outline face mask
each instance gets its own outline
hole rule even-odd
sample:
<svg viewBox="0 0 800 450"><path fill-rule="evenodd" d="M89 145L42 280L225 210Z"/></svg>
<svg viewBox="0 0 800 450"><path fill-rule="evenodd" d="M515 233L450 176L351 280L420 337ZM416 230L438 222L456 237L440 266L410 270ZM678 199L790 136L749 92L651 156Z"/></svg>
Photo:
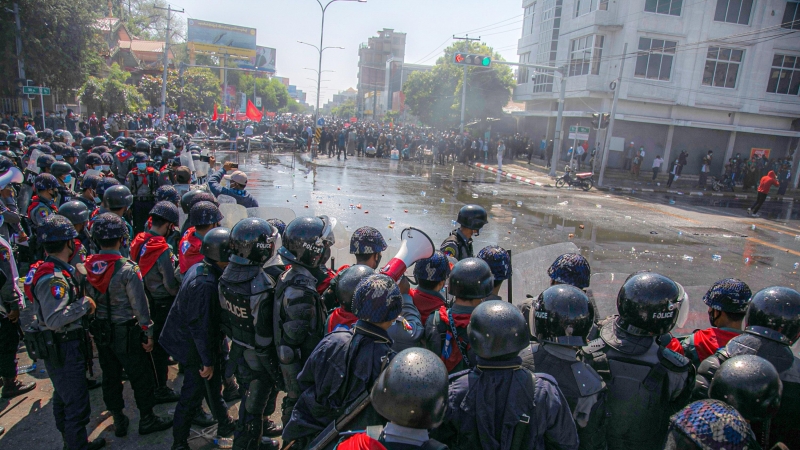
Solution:
<svg viewBox="0 0 800 450"><path fill-rule="evenodd" d="M145 163L137 163L136 165L138 170L141 171L145 171L147 167L147 164Z"/></svg>
<svg viewBox="0 0 800 450"><path fill-rule="evenodd" d="M63 180L66 185L72 181L72 177L69 173Z"/></svg>
<svg viewBox="0 0 800 450"><path fill-rule="evenodd" d="M110 166L108 165L101 165L101 171L107 172L110 171Z"/></svg>
<svg viewBox="0 0 800 450"><path fill-rule="evenodd" d="M94 200L96 204L100 204L101 203L101 199L95 195Z"/></svg>

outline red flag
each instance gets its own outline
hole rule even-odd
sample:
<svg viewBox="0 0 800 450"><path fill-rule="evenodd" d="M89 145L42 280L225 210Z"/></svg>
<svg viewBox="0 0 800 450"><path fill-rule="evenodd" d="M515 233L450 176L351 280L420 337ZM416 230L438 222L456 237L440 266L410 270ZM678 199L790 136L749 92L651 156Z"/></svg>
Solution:
<svg viewBox="0 0 800 450"><path fill-rule="evenodd" d="M249 99L247 102L246 115L247 118L255 122L259 122L262 118L262 114Z"/></svg>
<svg viewBox="0 0 800 450"><path fill-rule="evenodd" d="M214 105L214 109L212 119L214 121L218 120L218 108L216 102Z"/></svg>

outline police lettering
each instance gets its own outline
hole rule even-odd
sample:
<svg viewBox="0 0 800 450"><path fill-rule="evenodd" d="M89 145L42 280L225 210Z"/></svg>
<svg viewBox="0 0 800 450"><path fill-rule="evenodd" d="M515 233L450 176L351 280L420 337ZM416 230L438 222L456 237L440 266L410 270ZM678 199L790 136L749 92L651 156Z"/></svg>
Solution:
<svg viewBox="0 0 800 450"><path fill-rule="evenodd" d="M653 315L653 319L663 319L672 318L674 315L674 311L670 311L672 312L662 312L654 313Z"/></svg>
<svg viewBox="0 0 800 450"><path fill-rule="evenodd" d="M237 317L244 319L248 318L248 314L246 309L238 306L232 305L227 299L225 303L226 304L226 308L229 312Z"/></svg>
<svg viewBox="0 0 800 450"><path fill-rule="evenodd" d="M314 246L306 242L303 242L302 245L305 249L312 251L316 253L321 253L322 251L323 250L318 247Z"/></svg>
<svg viewBox="0 0 800 450"><path fill-rule="evenodd" d="M545 311L535 311L535 316L536 318L547 319L548 317L548 313Z"/></svg>
<svg viewBox="0 0 800 450"><path fill-rule="evenodd" d="M267 243L257 242L256 245L257 248L262 249L266 249L270 247L270 243Z"/></svg>

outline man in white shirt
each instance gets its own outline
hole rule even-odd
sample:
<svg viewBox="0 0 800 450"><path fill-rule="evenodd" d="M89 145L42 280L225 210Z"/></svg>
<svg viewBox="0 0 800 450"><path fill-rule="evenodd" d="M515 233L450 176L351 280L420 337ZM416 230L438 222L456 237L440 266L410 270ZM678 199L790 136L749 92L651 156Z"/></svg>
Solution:
<svg viewBox="0 0 800 450"><path fill-rule="evenodd" d="M660 155L657 155L653 162L652 166L653 176L652 180L655 181L657 178L660 168L663 163L663 160Z"/></svg>

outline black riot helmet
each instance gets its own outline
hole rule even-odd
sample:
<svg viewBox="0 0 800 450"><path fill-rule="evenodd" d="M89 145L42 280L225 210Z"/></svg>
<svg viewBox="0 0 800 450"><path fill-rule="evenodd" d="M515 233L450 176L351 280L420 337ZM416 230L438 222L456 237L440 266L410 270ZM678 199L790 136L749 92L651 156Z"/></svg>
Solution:
<svg viewBox="0 0 800 450"><path fill-rule="evenodd" d="M780 407L783 386L778 373L774 366L764 358L754 355L739 355L724 361L714 375L709 388L709 398L722 401L734 407L748 421L762 421L772 418L778 411Z"/></svg>
<svg viewBox="0 0 800 450"><path fill-rule="evenodd" d="M142 139L140 139L137 143L136 141L135 150L138 152L142 152L148 154L149 154L150 150L150 145L146 140Z"/></svg>
<svg viewBox="0 0 800 450"><path fill-rule="evenodd" d="M94 136L92 140L92 146L95 147L102 146L106 145L107 142L105 137L101 136Z"/></svg>
<svg viewBox="0 0 800 450"><path fill-rule="evenodd" d="M50 173L57 177L68 174L72 172L72 167L68 163L61 161L57 161L52 163L50 167Z"/></svg>
<svg viewBox="0 0 800 450"><path fill-rule="evenodd" d="M86 137L81 140L80 145L83 150L88 151L93 147L93 139L88 137Z"/></svg>
<svg viewBox="0 0 800 450"><path fill-rule="evenodd" d="M262 265L274 255L275 241L276 234L274 229L266 220L258 218L247 218L236 223L230 233L230 254L229 261L241 265Z"/></svg>
<svg viewBox="0 0 800 450"><path fill-rule="evenodd" d="M488 223L488 216L486 210L482 207L478 205L465 205L460 210L458 214L457 221L459 224L466 228L478 231L485 225Z"/></svg>
<svg viewBox="0 0 800 450"><path fill-rule="evenodd" d="M194 189L189 191L182 195L180 203L181 207L185 214L189 214L192 204L193 206L192 200L197 194L205 192L205 191L198 189Z"/></svg>
<svg viewBox="0 0 800 450"><path fill-rule="evenodd" d="M510 303L498 300L484 301L473 310L467 330L470 344L477 355L485 359L503 359L511 356L515 356L530 343L529 334L524 317L520 311Z"/></svg>
<svg viewBox="0 0 800 450"><path fill-rule="evenodd" d="M109 210L113 211L125 207L130 208L133 202L133 197L128 187L123 185L115 185L105 190L102 201L105 207Z"/></svg>
<svg viewBox="0 0 800 450"><path fill-rule="evenodd" d="M203 238L203 242L200 251L202 255L211 260L217 262L228 262L231 252L230 244L231 240L231 230L223 227L217 227L207 232Z"/></svg>
<svg viewBox="0 0 800 450"><path fill-rule="evenodd" d="M328 240L332 233L331 223L319 217L298 217L290 222L283 235L283 245L280 250L280 254L290 262L309 268L315 268L319 266L324 255L326 247L330 247L332 243Z"/></svg>
<svg viewBox="0 0 800 450"><path fill-rule="evenodd" d="M350 267L341 274L335 288L335 294L338 301L342 308L348 312L352 312L352 302L354 294L359 283L364 279L375 274L375 270L365 265L358 264Z"/></svg>
<svg viewBox="0 0 800 450"><path fill-rule="evenodd" d="M554 285L542 292L534 303L532 310L534 317L530 322L530 333L538 340L566 346L580 347L587 345L586 337L590 331L594 322L594 310L588 297L582 290L570 285Z"/></svg>
<svg viewBox="0 0 800 450"><path fill-rule="evenodd" d="M70 220L73 225L79 225L88 222L90 217L90 213L87 206L82 201L70 201L63 204L59 209L58 213Z"/></svg>
<svg viewBox="0 0 800 450"><path fill-rule="evenodd" d="M456 263L452 269L449 280L449 293L459 299L470 300L483 299L489 296L493 289L494 279L490 268L486 262L478 258L467 258Z"/></svg>
<svg viewBox="0 0 800 450"><path fill-rule="evenodd" d="M787 345L793 345L800 337L800 293L788 287L775 286L762 289L753 296L744 321L745 331L754 334L774 340Z"/></svg>
<svg viewBox="0 0 800 450"><path fill-rule="evenodd" d="M642 336L656 336L664 334L670 331L677 321L680 308L685 296L682 287L666 276L655 273L642 271L632 274L623 285L618 294L617 301L617 307L619 315L619 325L626 331L632 334Z"/></svg>
<svg viewBox="0 0 800 450"><path fill-rule="evenodd" d="M415 429L432 429L441 425L445 417L448 393L448 376L446 367L440 358L431 351L421 348L409 348L398 353L392 360L376 381L371 391L372 404L377 413L397 425Z"/></svg>

